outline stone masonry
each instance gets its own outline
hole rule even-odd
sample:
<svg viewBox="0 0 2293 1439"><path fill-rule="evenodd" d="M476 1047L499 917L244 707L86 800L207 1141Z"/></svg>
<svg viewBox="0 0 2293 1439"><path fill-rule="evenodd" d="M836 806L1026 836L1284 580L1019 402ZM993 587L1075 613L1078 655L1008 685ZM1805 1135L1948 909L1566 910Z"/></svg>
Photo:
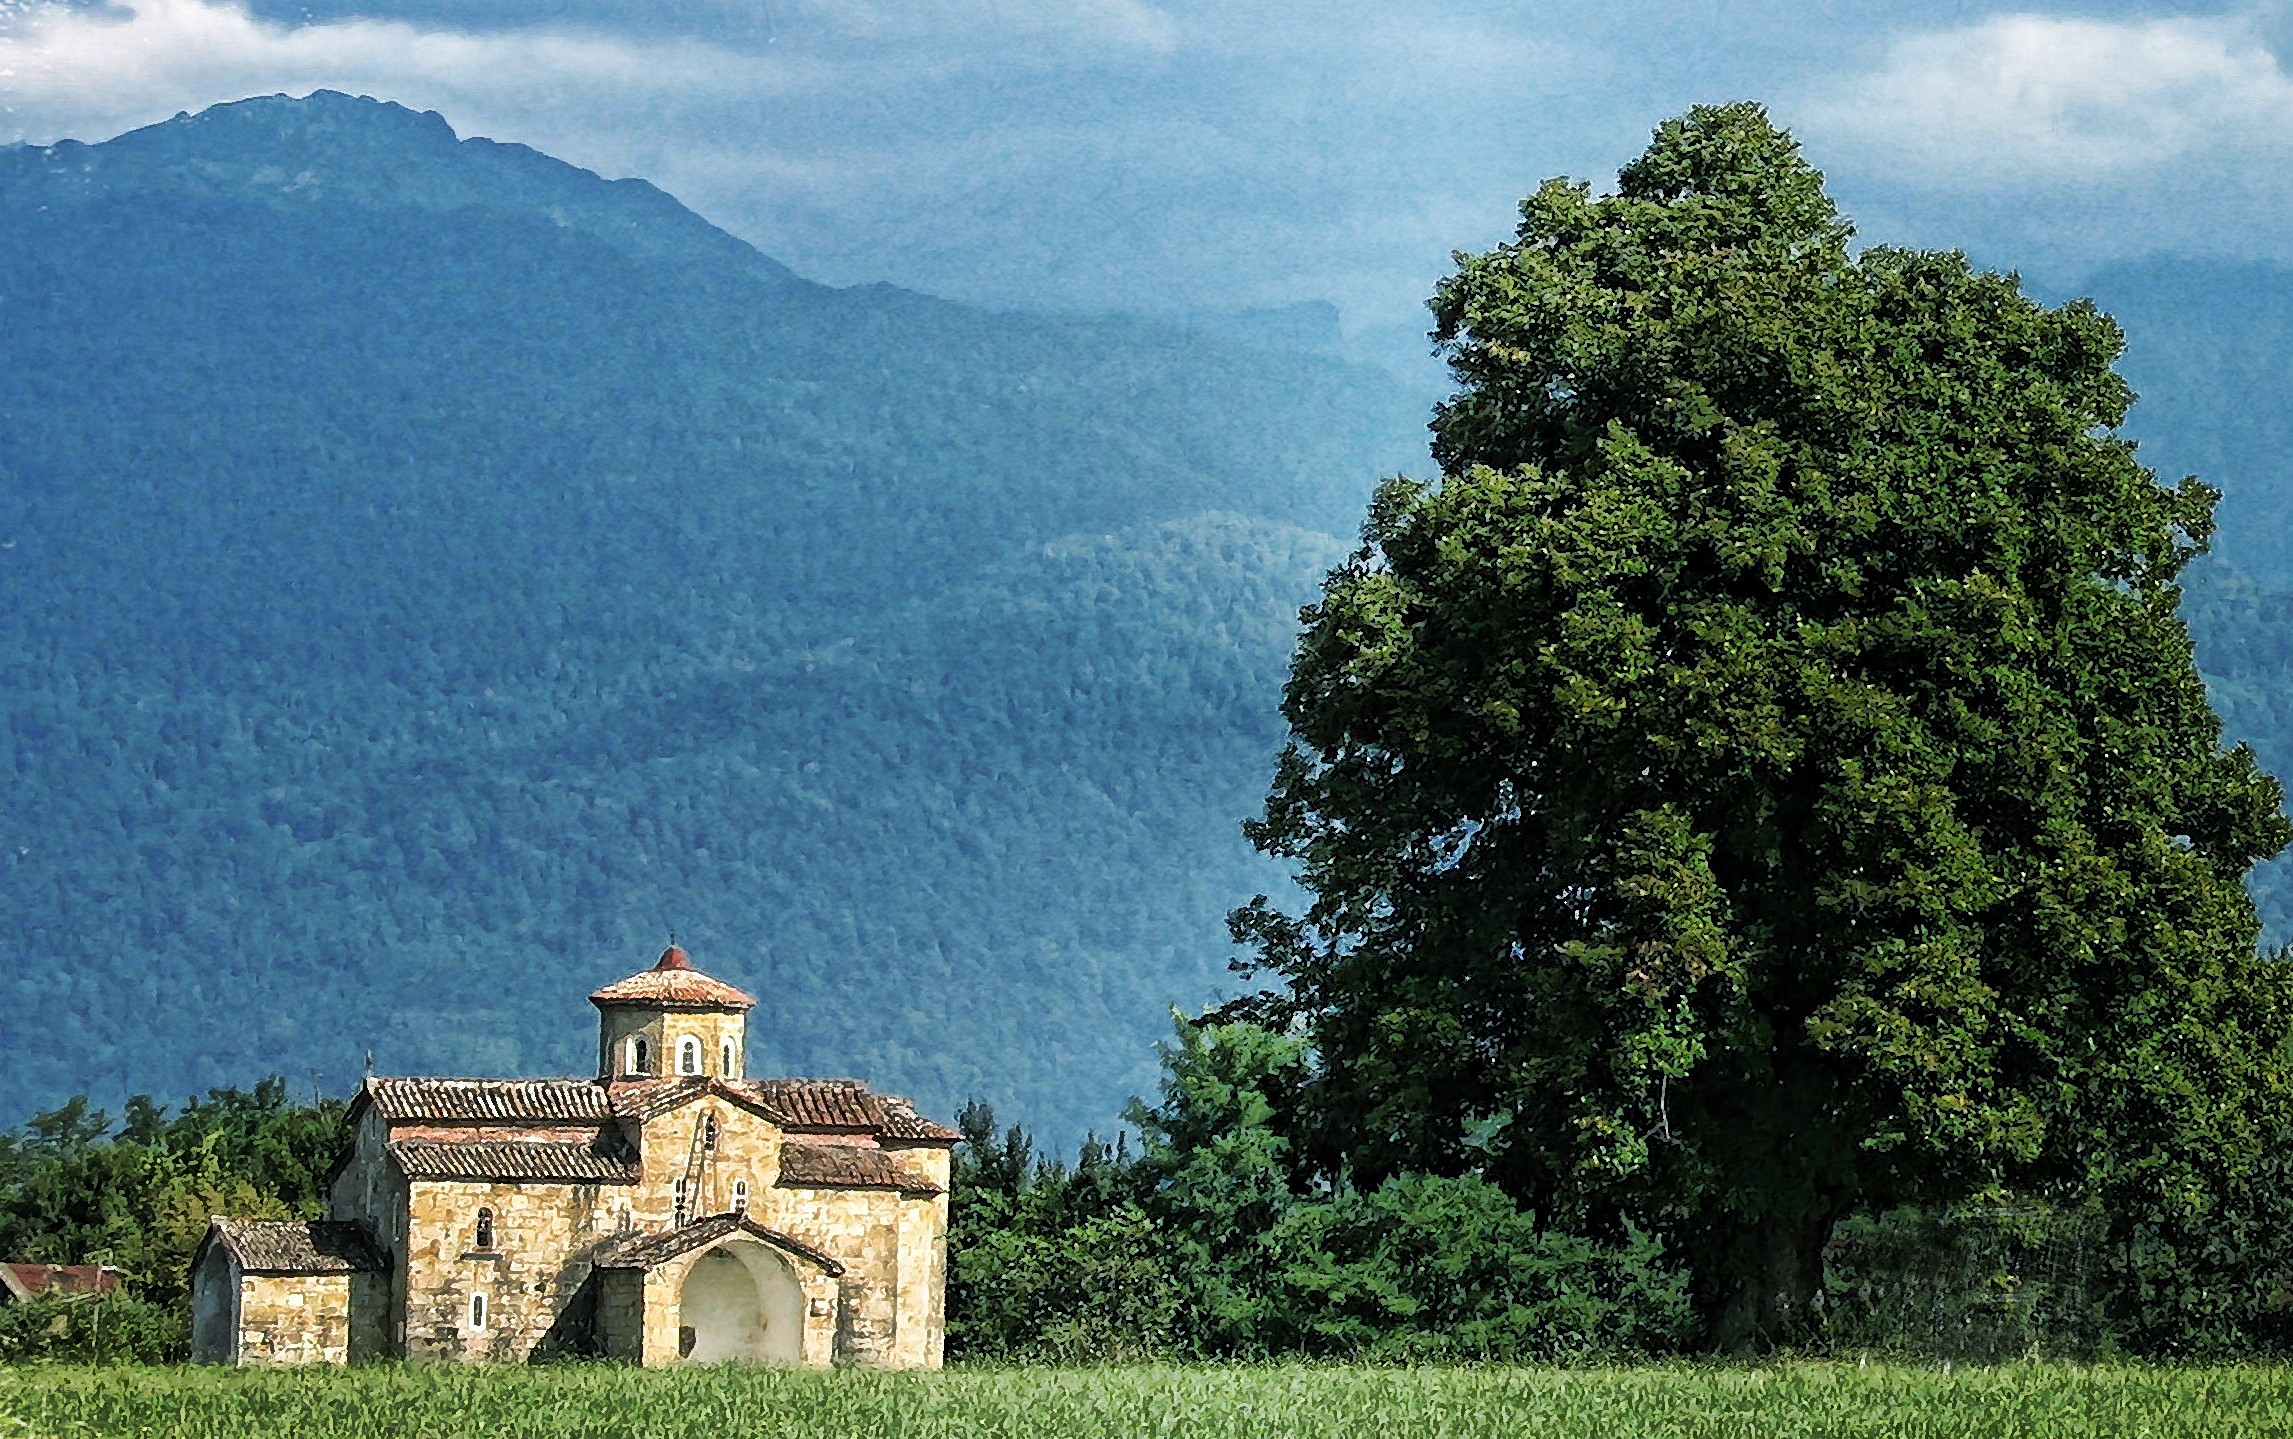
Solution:
<svg viewBox="0 0 2293 1439"><path fill-rule="evenodd" d="M352 1259L321 1257L293 1225L217 1219L203 1248L225 1258L194 1265L195 1357L222 1362L335 1362L372 1356L516 1362L551 1354L592 1354L655 1365L729 1358L781 1363L937 1367L944 1351L947 1197L952 1132L854 1081L752 1080L743 1073L748 996L697 971L674 946L656 966L598 991L600 1072L595 1080L370 1079L352 1104L353 1144L330 1178L331 1220L304 1226L338 1249L359 1241Z"/></svg>

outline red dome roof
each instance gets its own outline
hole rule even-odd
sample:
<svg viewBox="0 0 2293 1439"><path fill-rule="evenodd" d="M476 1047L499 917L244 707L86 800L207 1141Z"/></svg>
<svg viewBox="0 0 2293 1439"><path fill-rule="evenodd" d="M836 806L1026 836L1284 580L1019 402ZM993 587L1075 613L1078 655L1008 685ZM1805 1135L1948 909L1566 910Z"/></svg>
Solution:
<svg viewBox="0 0 2293 1439"><path fill-rule="evenodd" d="M683 1010L748 1010L757 1003L753 997L694 968L684 950L672 943L652 968L624 978L593 993L589 1000L599 1006L631 1006Z"/></svg>

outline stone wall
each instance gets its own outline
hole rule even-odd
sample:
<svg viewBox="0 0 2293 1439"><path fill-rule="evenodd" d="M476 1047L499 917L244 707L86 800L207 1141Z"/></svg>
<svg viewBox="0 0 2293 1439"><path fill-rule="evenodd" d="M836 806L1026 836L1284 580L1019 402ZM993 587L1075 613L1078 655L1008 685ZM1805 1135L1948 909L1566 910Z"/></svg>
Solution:
<svg viewBox="0 0 2293 1439"><path fill-rule="evenodd" d="M738 1184L746 1182L750 1210L765 1224L763 1204L778 1173L781 1132L778 1127L738 1105L712 1097L655 1117L644 1125L640 1145L644 1172L635 1209L640 1228L666 1229L674 1224L677 1180L687 1180L686 1217L693 1218L734 1211ZM705 1141L710 1118L716 1121L716 1142L712 1148Z"/></svg>
<svg viewBox="0 0 2293 1439"><path fill-rule="evenodd" d="M693 1268L715 1245L670 1260L640 1276L634 1271L618 1271L605 1275L618 1325L629 1304L616 1290L627 1279L641 1279L641 1340L633 1346L617 1332L608 1340L607 1353L622 1358L629 1349L647 1367L672 1365L680 1361L683 1288ZM789 1255L787 1259L805 1296L801 1363L811 1367L827 1367L842 1358L839 1348L839 1280L800 1256ZM743 1236L736 1236L726 1242L743 1242Z"/></svg>
<svg viewBox="0 0 2293 1439"><path fill-rule="evenodd" d="M834 1362L904 1367L937 1367L944 1347L945 1195L905 1197L893 1190L781 1187L778 1182L782 1133L777 1126L740 1106L712 1098L657 1117L643 1126L643 1180L634 1202L637 1227L653 1231L673 1225L675 1180L688 1179L688 1218L731 1211L736 1180L748 1182L748 1213L759 1223L818 1248L842 1261L847 1273L831 1295ZM944 1192L950 1152L940 1145L902 1150L897 1157ZM666 1311L653 1307L654 1323L674 1342L675 1289L670 1289ZM711 1115L717 1122L714 1150L699 1143ZM657 1333L647 1346L648 1356L658 1351L663 1341Z"/></svg>
<svg viewBox="0 0 2293 1439"><path fill-rule="evenodd" d="M662 1077L678 1075L677 1046L688 1035L701 1041L700 1074L739 1079L745 1072L745 1015L737 1013L686 1013L647 1008L618 1006L600 1011L599 1075L628 1078L632 1073L628 1065L627 1040L632 1036L644 1036L649 1048L650 1075ZM733 1065L729 1075L723 1067L723 1044L731 1041Z"/></svg>
<svg viewBox="0 0 2293 1439"><path fill-rule="evenodd" d="M842 1363L888 1366L900 1363L896 1348L901 1270L899 1243L900 1196L896 1191L776 1187L757 1216L759 1222L817 1247L839 1259L846 1266L838 1297L836 1360Z"/></svg>
<svg viewBox="0 0 2293 1439"><path fill-rule="evenodd" d="M902 1367L940 1368L945 1358L945 1295L947 1271L948 1189L952 1165L952 1150L944 1145L887 1146L902 1162L934 1185L939 1194L905 1196L901 1206L900 1233L901 1308L895 1362Z"/></svg>
<svg viewBox="0 0 2293 1439"><path fill-rule="evenodd" d="M626 1231L622 1215L631 1197L630 1185L419 1181L410 1185L405 1352L415 1358L471 1358L522 1362L538 1352L578 1351L589 1343L591 1322L585 1288L595 1247ZM476 1247L476 1226L480 1208L493 1210L494 1242L489 1250ZM471 1324L471 1295L486 1296L484 1327Z"/></svg>
<svg viewBox="0 0 2293 1439"><path fill-rule="evenodd" d="M345 1363L351 1355L351 1275L245 1275L239 1285L237 1362L258 1364Z"/></svg>
<svg viewBox="0 0 2293 1439"><path fill-rule="evenodd" d="M605 1358L634 1363L645 1361L647 1275L639 1270L600 1271L595 1280L595 1322L599 1353Z"/></svg>
<svg viewBox="0 0 2293 1439"><path fill-rule="evenodd" d="M408 1285L407 1245L409 1192L407 1182L386 1154L387 1126L377 1111L370 1107L361 1118L350 1156L330 1187L329 1218L361 1222L386 1260L387 1273L361 1285L353 1299L357 1333L354 1357L395 1357L404 1354L404 1323Z"/></svg>

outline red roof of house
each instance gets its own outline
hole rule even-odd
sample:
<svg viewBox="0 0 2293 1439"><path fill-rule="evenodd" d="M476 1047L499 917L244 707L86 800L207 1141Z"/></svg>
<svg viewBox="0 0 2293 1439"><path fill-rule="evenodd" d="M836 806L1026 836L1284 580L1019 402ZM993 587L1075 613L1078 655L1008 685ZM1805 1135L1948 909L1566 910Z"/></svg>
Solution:
<svg viewBox="0 0 2293 1439"><path fill-rule="evenodd" d="M641 1006L680 1010L749 1010L757 1002L751 995L694 969L685 951L672 943L652 968L624 978L593 993L589 1000L599 1006Z"/></svg>
<svg viewBox="0 0 2293 1439"><path fill-rule="evenodd" d="M12 1282L0 1281L0 1290L21 1297L45 1293L70 1295L114 1292L120 1287L124 1272L109 1265L59 1265L39 1263L11 1263L0 1265Z"/></svg>

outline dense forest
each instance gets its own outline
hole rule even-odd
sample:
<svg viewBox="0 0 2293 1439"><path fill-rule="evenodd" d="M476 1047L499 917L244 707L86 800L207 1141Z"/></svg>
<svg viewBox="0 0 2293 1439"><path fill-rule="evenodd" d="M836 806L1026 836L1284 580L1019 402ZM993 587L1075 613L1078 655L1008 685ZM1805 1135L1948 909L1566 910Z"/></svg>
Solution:
<svg viewBox="0 0 2293 1439"><path fill-rule="evenodd" d="M1283 881L1236 831L1263 797L1297 608L1347 549L1379 475L1424 467L1425 395L1321 355L1327 329L993 315L883 286L838 290L807 283L639 181L608 182L519 147L457 140L438 117L325 94L229 105L96 145L0 151L0 761L11 795L0 811L0 995L38 1022L0 1053L14 1120L74 1095L188 1094L274 1071L340 1088L370 1050L385 1072L571 1072L588 1063L587 989L645 963L673 927L704 966L764 998L751 1041L760 1070L862 1074L944 1113L975 1095L1064 1149L1149 1087L1169 1005L1198 1006L1227 987L1226 909ZM2092 289L2128 325L2145 461L2223 487L2221 558L2194 571L2189 611L2231 732L2293 769L2293 561L2278 521L2293 496L2281 443L2293 279L2274 271L2162 265L2096 276ZM2293 885L2272 865L2256 881L2275 939L2293 938Z"/></svg>
<svg viewBox="0 0 2293 1439"><path fill-rule="evenodd" d="M1376 478L1421 452L1421 409L1381 374L1147 323L994 316L883 287L836 291L802 282L639 182L610 183L519 148L456 140L437 117L327 94L225 107L107 143L0 154L0 774L0 930L11 947L0 992L40 1029L0 1058L19 1115L71 1093L188 1092L273 1070L343 1084L368 1050L384 1072L578 1072L589 1060L588 989L644 963L674 928L705 967L763 997L751 1041L760 1071L860 1073L944 1111L975 1092L1053 1131L1078 1135L1147 1084L1169 1004L1207 999L1225 977L1224 908L1276 880L1237 835L1280 734L1272 706L1296 613Z"/></svg>

